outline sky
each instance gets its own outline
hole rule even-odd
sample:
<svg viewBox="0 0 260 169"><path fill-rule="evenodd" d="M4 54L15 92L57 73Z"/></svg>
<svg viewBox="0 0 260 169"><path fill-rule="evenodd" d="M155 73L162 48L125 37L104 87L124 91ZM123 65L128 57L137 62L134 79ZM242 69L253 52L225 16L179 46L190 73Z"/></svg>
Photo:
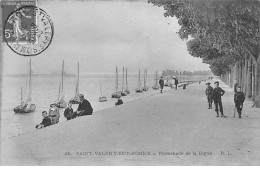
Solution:
<svg viewBox="0 0 260 169"><path fill-rule="evenodd" d="M21 56L15 53L7 46L4 47L4 74L22 74L27 73L27 66L30 58L32 59L32 68L34 73L39 74L46 74L60 72L63 58L65 60L65 73L76 73L77 67L77 62L80 62L80 70L81 74L94 73L111 73L115 71L115 67L127 67L130 73L137 73L139 68L147 68L150 73L156 70L161 71L167 69L182 71L185 70L191 71L198 70L209 70L209 66L202 63L202 60L191 56L187 53L186 41L181 40L176 32L180 29L176 19L171 17L164 18L164 9L153 5L144 1L86 1L82 2L78 1L57 1L59 0L47 1L39 0L39 7L46 11L50 16L54 24L54 36L51 44L42 54L32 57L27 57Z"/></svg>

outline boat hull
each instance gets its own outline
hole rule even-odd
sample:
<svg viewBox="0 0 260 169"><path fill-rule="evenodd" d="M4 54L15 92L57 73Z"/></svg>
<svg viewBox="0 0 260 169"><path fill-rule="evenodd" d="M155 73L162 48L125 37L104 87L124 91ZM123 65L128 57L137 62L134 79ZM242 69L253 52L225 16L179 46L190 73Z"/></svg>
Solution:
<svg viewBox="0 0 260 169"><path fill-rule="evenodd" d="M145 87L141 90L145 91L148 91L148 87Z"/></svg>
<svg viewBox="0 0 260 169"><path fill-rule="evenodd" d="M124 91L128 94L130 94L130 90L126 90Z"/></svg>
<svg viewBox="0 0 260 169"><path fill-rule="evenodd" d="M35 112L36 108L36 105L35 104L31 104L29 108L25 107L24 107L21 105L18 106L13 109L14 112L17 113L28 113Z"/></svg>
<svg viewBox="0 0 260 169"><path fill-rule="evenodd" d="M136 91L134 92L138 93L142 93L144 91L140 88L134 90Z"/></svg>
<svg viewBox="0 0 260 169"><path fill-rule="evenodd" d="M106 102L107 100L108 99L104 96L101 97L100 96L98 101L101 102Z"/></svg>
<svg viewBox="0 0 260 169"><path fill-rule="evenodd" d="M121 97L121 93L115 92L117 93L113 93L111 97L113 98L117 98Z"/></svg>
<svg viewBox="0 0 260 169"><path fill-rule="evenodd" d="M127 94L124 90L124 92L121 92L121 96L127 96Z"/></svg>
<svg viewBox="0 0 260 169"><path fill-rule="evenodd" d="M159 86L157 85L158 86L153 86L152 89L155 90L159 90Z"/></svg>
<svg viewBox="0 0 260 169"><path fill-rule="evenodd" d="M71 98L69 102L72 104L79 104L80 102L79 98L72 98L72 100Z"/></svg>
<svg viewBox="0 0 260 169"><path fill-rule="evenodd" d="M63 101L65 102L61 102L56 104L58 108L66 108L67 106L67 102Z"/></svg>

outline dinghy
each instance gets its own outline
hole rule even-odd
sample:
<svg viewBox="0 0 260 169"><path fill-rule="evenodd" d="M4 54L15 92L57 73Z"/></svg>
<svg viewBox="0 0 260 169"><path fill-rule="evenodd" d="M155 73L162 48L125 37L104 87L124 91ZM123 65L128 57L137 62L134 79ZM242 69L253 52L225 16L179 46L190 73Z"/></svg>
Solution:
<svg viewBox="0 0 260 169"><path fill-rule="evenodd" d="M130 90L128 88L128 81L127 76L128 78L127 74L128 76L127 71L127 67L126 69L126 88L125 92L128 94L130 94Z"/></svg>
<svg viewBox="0 0 260 169"><path fill-rule="evenodd" d="M99 102L103 102L107 101L107 97L103 96L102 91L101 82L99 81L100 90L101 96L99 98Z"/></svg>
<svg viewBox="0 0 260 169"><path fill-rule="evenodd" d="M29 69L28 84L26 86L25 96L25 100L23 100L23 88L21 88L21 104L16 107L13 109L15 113L27 113L34 112L36 110L36 106L35 104L31 104L31 99L32 101L31 97L32 91L32 74L31 65L31 61L30 59L29 65Z"/></svg>
<svg viewBox="0 0 260 169"><path fill-rule="evenodd" d="M79 104L80 101L79 96L79 62L78 65L78 69L76 82L76 86L75 97L71 99L70 100L71 103L74 104Z"/></svg>
<svg viewBox="0 0 260 169"><path fill-rule="evenodd" d="M59 87L58 97L56 101L53 103L59 108L65 108L67 107L67 103L64 98L64 94L65 96L63 88L64 84L63 86L64 72L64 59L62 65L61 79Z"/></svg>
<svg viewBox="0 0 260 169"><path fill-rule="evenodd" d="M124 66L123 69L123 78L122 87L121 96L126 96L127 94L127 92L125 90L125 86L124 82L125 84L124 79Z"/></svg>
<svg viewBox="0 0 260 169"><path fill-rule="evenodd" d="M142 90L144 91L148 91L148 87L146 85L147 74L147 70L145 68L144 73L144 86Z"/></svg>
<svg viewBox="0 0 260 169"><path fill-rule="evenodd" d="M141 83L140 74L140 70L139 68L139 71L138 82L139 80L138 84L138 88L135 89L136 94L137 93L139 93L143 92L143 89L141 87Z"/></svg>
<svg viewBox="0 0 260 169"><path fill-rule="evenodd" d="M121 93L122 92L118 91L118 70L116 66L116 82L115 91L112 95L112 98L117 98L121 97Z"/></svg>

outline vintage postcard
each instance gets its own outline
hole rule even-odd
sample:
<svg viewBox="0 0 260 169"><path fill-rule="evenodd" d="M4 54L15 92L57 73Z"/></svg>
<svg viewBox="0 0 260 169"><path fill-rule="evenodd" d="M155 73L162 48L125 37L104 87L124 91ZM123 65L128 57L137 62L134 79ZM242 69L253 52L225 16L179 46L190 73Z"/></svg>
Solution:
<svg viewBox="0 0 260 169"><path fill-rule="evenodd" d="M1 0L0 23L1 32L0 65L0 116L0 164L6 166L155 166L260 166L260 45L260 0L105 0Z"/></svg>

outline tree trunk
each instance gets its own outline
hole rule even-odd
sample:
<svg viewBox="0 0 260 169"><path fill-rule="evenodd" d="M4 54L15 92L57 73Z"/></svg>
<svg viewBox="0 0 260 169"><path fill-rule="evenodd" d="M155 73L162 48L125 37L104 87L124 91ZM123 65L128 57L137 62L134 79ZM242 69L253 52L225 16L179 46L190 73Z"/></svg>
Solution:
<svg viewBox="0 0 260 169"><path fill-rule="evenodd" d="M248 77L247 79L248 74L247 70L248 72L248 58L246 55L244 62L244 68L243 73L244 71L243 82L243 87L244 85L243 90L243 91L246 96L247 90L247 83Z"/></svg>
<svg viewBox="0 0 260 169"><path fill-rule="evenodd" d="M246 98L251 99L252 95L252 58L249 58L248 63L248 68L247 73L248 71L247 76L247 87Z"/></svg>
<svg viewBox="0 0 260 169"><path fill-rule="evenodd" d="M256 82L255 79L256 75L255 77L255 67L256 63L254 62L252 62L252 100L255 101L255 93L256 95L255 86Z"/></svg>
<svg viewBox="0 0 260 169"><path fill-rule="evenodd" d="M256 65L255 74L255 94L256 92L255 97L255 106L258 108L260 108L260 54L259 54Z"/></svg>

